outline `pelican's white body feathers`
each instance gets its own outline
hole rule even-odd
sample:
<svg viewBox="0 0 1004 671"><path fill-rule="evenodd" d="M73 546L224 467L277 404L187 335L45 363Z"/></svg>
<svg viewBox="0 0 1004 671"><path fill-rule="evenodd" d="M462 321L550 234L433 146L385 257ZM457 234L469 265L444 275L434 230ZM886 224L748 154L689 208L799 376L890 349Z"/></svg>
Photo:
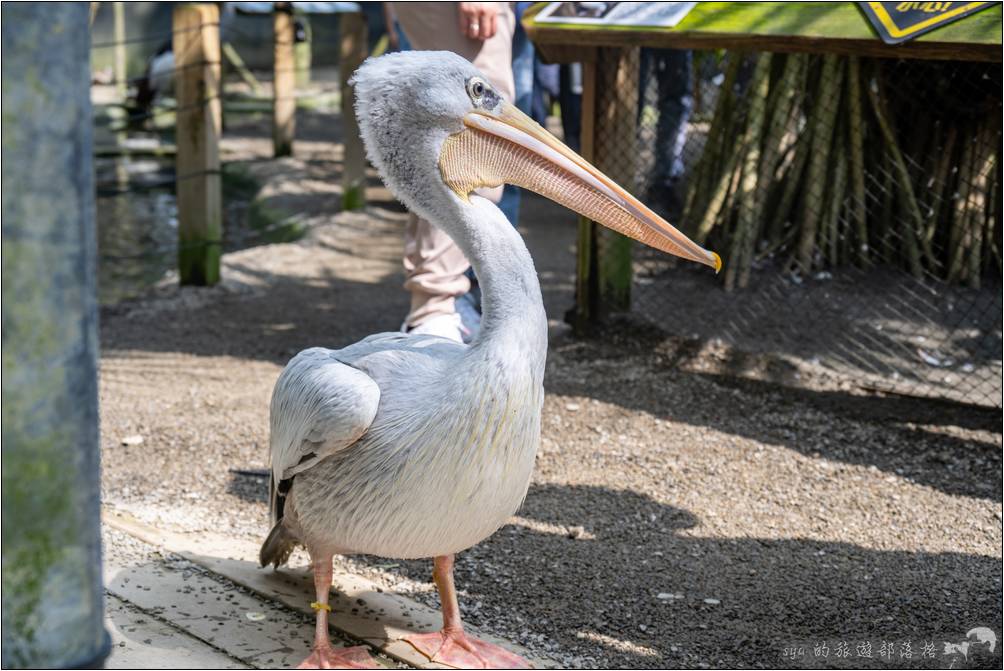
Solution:
<svg viewBox="0 0 1004 671"><path fill-rule="evenodd" d="M542 370L522 357L518 365L501 367L463 346L439 337L386 333L373 336L342 350L309 349L295 357L282 374L273 397L273 408L315 408L307 413L273 413L273 457L286 459L272 463L276 480L298 474L285 506L287 526L309 547L329 553L363 553L402 558L419 558L454 553L470 547L497 530L520 505L527 490L539 442ZM318 457L300 465L301 458L312 454Z"/></svg>
<svg viewBox="0 0 1004 671"><path fill-rule="evenodd" d="M461 57L444 52L411 52L368 60L354 77L362 133L369 155L390 188L415 212L442 227L459 244L479 276L485 309L480 337L468 347L434 336L383 332L340 350L310 349L298 354L282 373L273 393L271 419L271 460L273 476L273 512L281 532L306 545L312 555L364 553L401 559L448 555L471 547L501 527L525 498L539 444L547 327L536 271L521 237L494 204L475 195L464 201L443 184L437 160L443 140L458 129L466 108L446 94L438 100L429 88L452 86L463 93L465 78L479 73ZM284 553L263 551L263 563Z"/></svg>

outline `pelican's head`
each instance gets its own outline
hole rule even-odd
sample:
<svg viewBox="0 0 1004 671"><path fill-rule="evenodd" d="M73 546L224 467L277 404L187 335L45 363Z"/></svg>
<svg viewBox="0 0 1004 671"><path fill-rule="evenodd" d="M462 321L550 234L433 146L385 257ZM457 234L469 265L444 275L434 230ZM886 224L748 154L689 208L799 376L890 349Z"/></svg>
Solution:
<svg viewBox="0 0 1004 671"><path fill-rule="evenodd" d="M353 76L357 116L368 156L393 192L412 210L436 223L450 220L450 209L468 202L469 195L477 188L513 184L541 194L601 224L658 249L720 270L719 256L700 247L512 105L504 101L473 64L450 52L410 51L368 59Z"/></svg>

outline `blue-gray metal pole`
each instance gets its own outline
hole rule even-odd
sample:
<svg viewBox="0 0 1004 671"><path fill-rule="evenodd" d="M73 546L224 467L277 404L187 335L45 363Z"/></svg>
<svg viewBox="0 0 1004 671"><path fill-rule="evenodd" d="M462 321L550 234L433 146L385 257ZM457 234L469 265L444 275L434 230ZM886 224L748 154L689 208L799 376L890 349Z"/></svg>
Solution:
<svg viewBox="0 0 1004 671"><path fill-rule="evenodd" d="M90 100L88 3L2 3L2 487L2 663L4 667L100 667L109 647L103 624L103 597L101 584L97 364L96 246Z"/></svg>

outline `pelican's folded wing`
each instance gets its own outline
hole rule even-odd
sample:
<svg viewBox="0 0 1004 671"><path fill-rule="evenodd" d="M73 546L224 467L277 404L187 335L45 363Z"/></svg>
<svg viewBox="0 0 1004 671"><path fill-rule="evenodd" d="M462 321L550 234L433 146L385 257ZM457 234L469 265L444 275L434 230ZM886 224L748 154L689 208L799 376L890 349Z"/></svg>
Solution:
<svg viewBox="0 0 1004 671"><path fill-rule="evenodd" d="M336 359L334 351L321 348L313 348L301 352L291 360L280 376L273 391L270 413L270 452L273 483L280 483L309 468L321 460L354 444L368 429L376 414L380 398L380 389L369 375Z"/></svg>

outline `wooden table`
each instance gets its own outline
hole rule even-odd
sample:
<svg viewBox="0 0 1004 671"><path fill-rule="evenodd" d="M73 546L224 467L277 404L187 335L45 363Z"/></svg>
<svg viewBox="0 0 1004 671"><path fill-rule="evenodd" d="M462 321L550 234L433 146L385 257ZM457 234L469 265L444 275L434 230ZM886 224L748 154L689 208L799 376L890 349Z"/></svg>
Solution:
<svg viewBox="0 0 1004 671"><path fill-rule="evenodd" d="M716 50L829 53L872 57L1002 62L1002 8L999 4L900 45L887 45L880 39L856 3L767 2L751 3L701 2L675 27L540 23L535 20L548 3L539 3L526 11L521 22L543 60L553 63L583 63L583 85L581 141L583 156L620 183L629 185L634 179L622 156L636 141L639 47ZM583 218L579 225L576 304L572 324L580 330L611 313L629 310L632 279L631 241Z"/></svg>

